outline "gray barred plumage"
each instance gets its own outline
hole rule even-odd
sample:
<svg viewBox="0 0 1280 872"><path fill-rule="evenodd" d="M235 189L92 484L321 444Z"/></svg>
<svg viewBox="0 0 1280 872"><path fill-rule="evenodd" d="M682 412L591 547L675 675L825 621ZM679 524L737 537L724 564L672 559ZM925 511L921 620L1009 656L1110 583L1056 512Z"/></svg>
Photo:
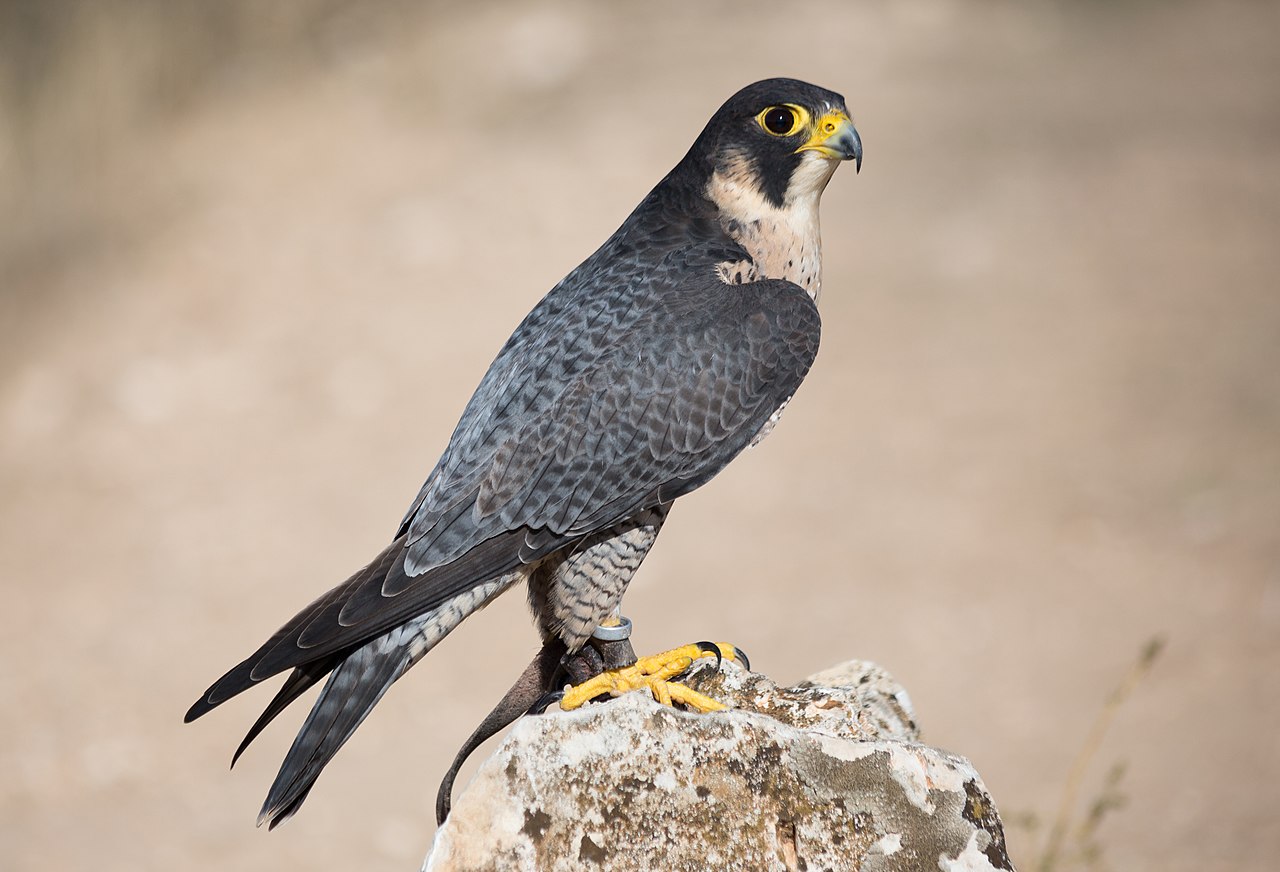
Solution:
<svg viewBox="0 0 1280 872"><path fill-rule="evenodd" d="M189 721L273 674L293 670L236 755L286 706L327 674L332 673L282 766L259 819L274 826L296 811L322 769L395 680L467 616L522 579L528 581L530 605L541 633L575 651L618 605L632 576L657 537L672 501L705 483L771 427L815 360L820 329L816 305L821 273L817 202L839 160L861 160L861 146L839 95L795 80L775 79L749 86L720 107L688 153L601 247L552 289L514 331L479 384L441 457L403 518L393 542L369 565L301 611L253 654L214 683L186 715Z"/></svg>
<svg viewBox="0 0 1280 872"><path fill-rule="evenodd" d="M567 553L545 560L529 576L529 605L544 639L559 637L571 651L581 647L601 623L617 609L627 586L655 541L669 510L669 504L640 512L623 524L589 536Z"/></svg>

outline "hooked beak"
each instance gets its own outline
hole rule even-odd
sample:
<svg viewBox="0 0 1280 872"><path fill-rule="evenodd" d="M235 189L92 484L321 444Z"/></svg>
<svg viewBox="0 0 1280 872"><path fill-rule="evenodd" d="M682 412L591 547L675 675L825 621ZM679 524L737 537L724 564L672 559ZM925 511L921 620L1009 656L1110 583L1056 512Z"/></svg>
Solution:
<svg viewBox="0 0 1280 872"><path fill-rule="evenodd" d="M860 170L862 159L862 146L860 138L849 116L843 110L832 110L823 115L816 124L812 135L808 141L797 149L797 153L808 150L816 151L824 157L833 160L855 160L855 172Z"/></svg>

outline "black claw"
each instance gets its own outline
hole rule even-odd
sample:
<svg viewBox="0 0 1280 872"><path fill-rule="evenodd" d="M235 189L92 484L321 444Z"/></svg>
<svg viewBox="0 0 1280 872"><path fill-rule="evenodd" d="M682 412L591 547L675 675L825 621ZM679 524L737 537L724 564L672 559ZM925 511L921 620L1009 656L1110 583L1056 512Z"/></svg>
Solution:
<svg viewBox="0 0 1280 872"><path fill-rule="evenodd" d="M546 686L551 689L562 687L566 684L571 684L576 683L573 679L570 662L573 655L565 654L559 661L551 673L550 678Z"/></svg>
<svg viewBox="0 0 1280 872"><path fill-rule="evenodd" d="M546 693L537 700L526 712L527 715L539 715L544 713L546 709L554 703L560 702L563 698L565 694L564 690L554 690Z"/></svg>
<svg viewBox="0 0 1280 872"><path fill-rule="evenodd" d="M735 645L734 648L735 658L741 661L743 667L747 672L751 671L750 662L748 657L745 651Z"/></svg>
<svg viewBox="0 0 1280 872"><path fill-rule="evenodd" d="M714 653L716 660L716 671L719 671L723 661L723 654L720 648L716 643L705 641L695 643L699 650L704 653Z"/></svg>

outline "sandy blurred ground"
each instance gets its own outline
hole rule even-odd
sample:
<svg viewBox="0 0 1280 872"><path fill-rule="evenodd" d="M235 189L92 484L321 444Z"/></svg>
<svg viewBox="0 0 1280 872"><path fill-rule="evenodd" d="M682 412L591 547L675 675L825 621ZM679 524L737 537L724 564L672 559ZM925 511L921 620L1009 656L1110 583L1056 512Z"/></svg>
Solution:
<svg viewBox="0 0 1280 872"><path fill-rule="evenodd" d="M879 660L911 688L928 740L973 759L1008 818L1014 859L1031 869L1072 761L1104 700L1149 638L1162 633L1168 649L1119 713L1084 787L1081 806L1101 795L1104 772L1122 762L1124 805L1101 824L1101 862L1059 868L1269 871L1280 848L1280 68L1275 4L949 2L548 4L285 4L120 3L6 3L0 15L0 66L5 70L0 167L0 657L0 865L7 869L414 869L430 845L433 791L455 749L527 660L536 642L517 594L467 624L389 695L321 779L301 815L271 835L252 827L257 808L304 711L290 712L227 774L229 754L269 695L261 690L188 727L180 715L211 680L385 543L499 343L542 293L598 244L681 155L718 103L750 80L787 73L845 92L866 142L864 173L839 172L825 199L824 345L817 366L772 439L680 505L626 602L644 650L701 638L733 638L772 676L788 681L851 656Z"/></svg>

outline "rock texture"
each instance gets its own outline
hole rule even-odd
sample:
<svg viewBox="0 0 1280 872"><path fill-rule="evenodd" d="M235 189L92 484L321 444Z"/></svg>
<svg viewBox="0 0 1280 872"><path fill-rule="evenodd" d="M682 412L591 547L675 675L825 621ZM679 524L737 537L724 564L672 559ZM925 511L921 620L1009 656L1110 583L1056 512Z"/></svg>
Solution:
<svg viewBox="0 0 1280 872"><path fill-rule="evenodd" d="M684 870L1011 870L999 816L977 773L965 759L919 743L910 700L888 674L873 664L852 660L787 689L727 662L717 674L712 664L697 667L687 683L728 703L733 710L701 716L662 707L640 692L578 711L524 718L475 776L437 836L424 870Z"/></svg>

